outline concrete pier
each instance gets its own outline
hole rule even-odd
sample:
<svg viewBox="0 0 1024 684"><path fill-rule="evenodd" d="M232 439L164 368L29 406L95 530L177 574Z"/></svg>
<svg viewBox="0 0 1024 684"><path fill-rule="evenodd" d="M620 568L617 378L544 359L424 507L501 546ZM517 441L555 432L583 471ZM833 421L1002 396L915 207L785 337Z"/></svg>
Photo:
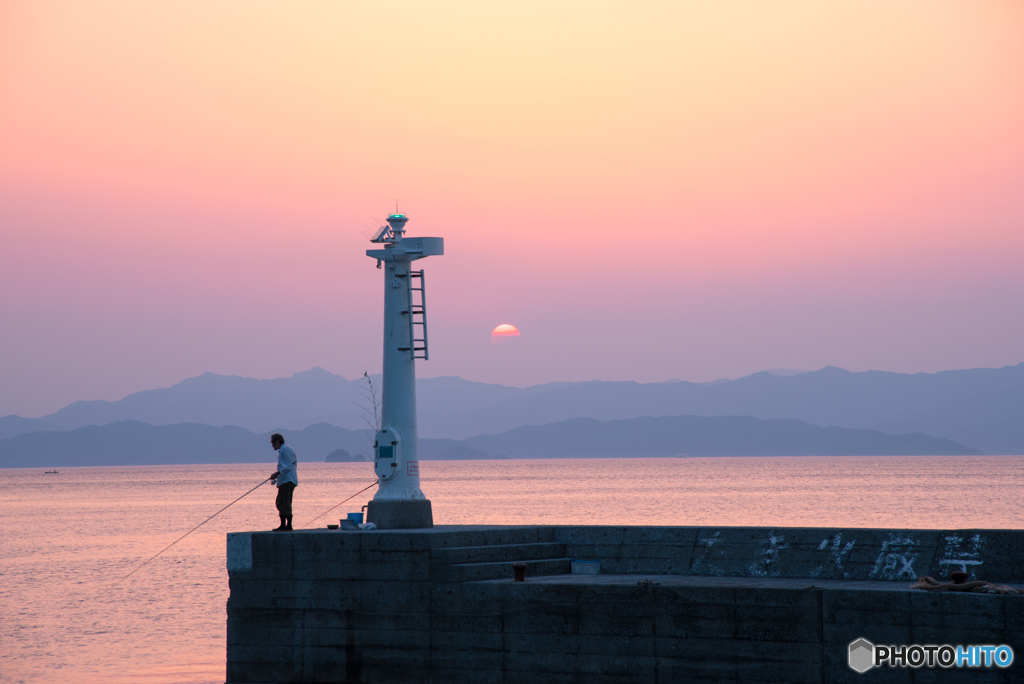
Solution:
<svg viewBox="0 0 1024 684"><path fill-rule="evenodd" d="M228 534L228 566L231 592L228 604L227 681L232 684L339 682L457 682L604 683L720 681L741 682L1024 682L1024 596L924 592L907 588L919 575L945 579L957 569L989 581L1014 584L1023 578L1024 531L559 526L493 527L439 526L422 530L252 532ZM876 644L1010 645L1022 660L1006 668L875 668L861 675L847 665L849 643L861 638ZM570 559L600 560L599 575L570 575ZM512 582L512 562L528 563L526 582Z"/></svg>

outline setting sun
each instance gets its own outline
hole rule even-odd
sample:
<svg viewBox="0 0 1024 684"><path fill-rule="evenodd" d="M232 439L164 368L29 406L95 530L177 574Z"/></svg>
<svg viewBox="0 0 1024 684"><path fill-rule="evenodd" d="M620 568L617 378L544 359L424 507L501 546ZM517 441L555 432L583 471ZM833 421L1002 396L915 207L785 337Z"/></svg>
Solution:
<svg viewBox="0 0 1024 684"><path fill-rule="evenodd" d="M491 333L491 337L517 337L521 335L519 330L515 326L508 324L501 324L494 328Z"/></svg>

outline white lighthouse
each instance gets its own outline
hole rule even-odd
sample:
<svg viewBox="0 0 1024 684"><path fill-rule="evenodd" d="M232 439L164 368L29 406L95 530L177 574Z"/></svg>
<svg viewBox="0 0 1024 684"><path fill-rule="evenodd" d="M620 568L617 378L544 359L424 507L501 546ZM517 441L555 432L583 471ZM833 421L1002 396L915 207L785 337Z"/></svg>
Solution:
<svg viewBox="0 0 1024 684"><path fill-rule="evenodd" d="M383 248L367 250L367 255L377 260L377 267L385 270L382 426L374 440L374 465L379 487L368 507L367 519L381 529L410 529L432 527L432 506L420 489L417 435L415 360L429 358L424 273L411 267L413 261L434 255L443 255L443 237L408 237L404 235L407 216L392 213L371 240L383 244Z"/></svg>

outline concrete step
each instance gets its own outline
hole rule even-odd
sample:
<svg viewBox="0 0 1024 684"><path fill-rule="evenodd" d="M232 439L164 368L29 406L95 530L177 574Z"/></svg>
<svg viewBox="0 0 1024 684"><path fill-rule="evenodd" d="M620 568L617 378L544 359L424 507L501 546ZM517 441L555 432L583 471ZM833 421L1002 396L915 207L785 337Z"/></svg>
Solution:
<svg viewBox="0 0 1024 684"><path fill-rule="evenodd" d="M532 561L536 560L561 558L565 556L565 545L561 543L536 543L455 547L432 550L432 560L437 563L448 565L472 563Z"/></svg>
<svg viewBox="0 0 1024 684"><path fill-rule="evenodd" d="M477 581L508 578L512 580L513 574L512 564L517 561L502 561L500 562L466 563L437 567L432 572L432 580L437 581L460 582ZM526 578L544 576L569 574L571 570L571 559L565 558L553 558L523 561L527 564Z"/></svg>

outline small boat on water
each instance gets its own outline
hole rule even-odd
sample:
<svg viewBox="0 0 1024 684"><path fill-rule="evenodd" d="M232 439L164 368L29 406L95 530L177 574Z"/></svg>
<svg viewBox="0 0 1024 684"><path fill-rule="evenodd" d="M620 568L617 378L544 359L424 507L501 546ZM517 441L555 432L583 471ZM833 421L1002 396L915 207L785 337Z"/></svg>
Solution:
<svg viewBox="0 0 1024 684"><path fill-rule="evenodd" d="M44 474L59 474L59 471L55 470L47 470L49 471L44 471Z"/></svg>

